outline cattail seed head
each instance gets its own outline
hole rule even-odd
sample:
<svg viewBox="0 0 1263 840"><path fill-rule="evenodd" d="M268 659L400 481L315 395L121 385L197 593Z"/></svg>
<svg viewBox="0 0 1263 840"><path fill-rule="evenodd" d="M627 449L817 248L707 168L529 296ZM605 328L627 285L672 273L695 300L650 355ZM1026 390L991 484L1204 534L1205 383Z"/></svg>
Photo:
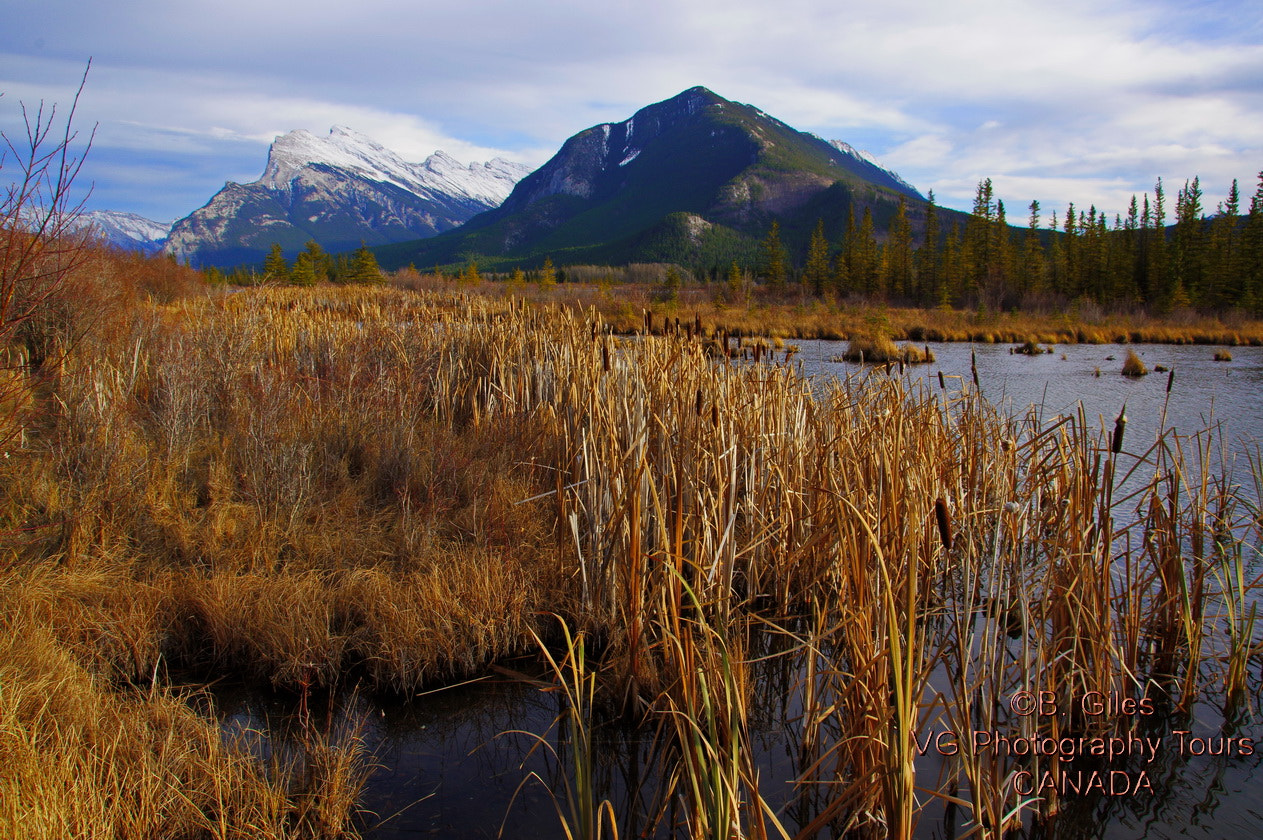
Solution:
<svg viewBox="0 0 1263 840"><path fill-rule="evenodd" d="M952 528L950 515L945 499L940 496L935 501L935 515L940 538L945 550L951 551L952 541Z"/></svg>
<svg viewBox="0 0 1263 840"><path fill-rule="evenodd" d="M1125 404L1117 418L1113 434L1111 449L1112 453L1116 455L1121 452L1125 427L1127 423L1127 418L1125 414Z"/></svg>

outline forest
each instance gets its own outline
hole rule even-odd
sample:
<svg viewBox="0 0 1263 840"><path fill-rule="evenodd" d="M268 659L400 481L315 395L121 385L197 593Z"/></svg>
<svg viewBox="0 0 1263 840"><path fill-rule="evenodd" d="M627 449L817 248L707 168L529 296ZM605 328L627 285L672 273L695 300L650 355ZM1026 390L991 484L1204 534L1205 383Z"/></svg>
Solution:
<svg viewBox="0 0 1263 840"><path fill-rule="evenodd" d="M1038 201L1031 201L1026 229L1011 227L1003 201L996 198L990 178L979 183L972 211L962 224L935 204L933 192L924 208L913 211L903 199L883 232L877 230L871 208L865 207L858 225L852 210L840 242L827 240L824 220L818 220L805 251L795 260L783 243L778 223L773 222L761 243L754 274L774 290L799 283L813 295L860 296L889 303L995 309L1044 309L1067 301L1086 300L1114 308L1142 307L1160 315L1189 307L1213 313L1237 309L1253 314L1263 313L1263 175L1244 215L1237 181L1233 181L1226 200L1207 216L1198 177L1180 187L1170 216L1166 189L1160 178L1149 196L1132 197L1127 214L1110 217L1093 206L1084 211L1071 203L1062 218L1053 213L1045 224Z"/></svg>

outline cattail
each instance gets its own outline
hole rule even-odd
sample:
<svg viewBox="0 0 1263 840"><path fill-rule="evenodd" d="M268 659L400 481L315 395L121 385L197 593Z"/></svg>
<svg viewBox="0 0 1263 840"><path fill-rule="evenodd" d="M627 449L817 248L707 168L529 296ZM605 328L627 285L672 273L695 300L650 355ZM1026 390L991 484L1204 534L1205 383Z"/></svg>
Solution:
<svg viewBox="0 0 1263 840"><path fill-rule="evenodd" d="M935 501L935 515L940 538L945 550L951 551L952 541L952 532L950 515L944 498L940 496Z"/></svg>
<svg viewBox="0 0 1263 840"><path fill-rule="evenodd" d="M981 391L978 373L976 363L976 352L971 349L971 376L976 389Z"/></svg>
<svg viewBox="0 0 1263 840"><path fill-rule="evenodd" d="M717 428L719 424L719 412L717 403L711 403L711 421L713 427Z"/></svg>
<svg viewBox="0 0 1263 840"><path fill-rule="evenodd" d="M1125 414L1125 403L1116 420L1112 439L1111 452L1116 455L1121 452L1125 427L1127 422L1127 418Z"/></svg>
<svg viewBox="0 0 1263 840"><path fill-rule="evenodd" d="M602 351L602 370L605 372L609 372L611 368L609 349L608 344L603 342L601 347Z"/></svg>
<svg viewBox="0 0 1263 840"><path fill-rule="evenodd" d="M1168 377L1168 381L1166 387L1166 393L1170 394L1173 385L1174 375L1174 369L1172 368L1169 373Z"/></svg>
<svg viewBox="0 0 1263 840"><path fill-rule="evenodd" d="M698 387L696 391L695 404L695 415L700 417L702 415L703 405L703 392L701 387Z"/></svg>
<svg viewBox="0 0 1263 840"><path fill-rule="evenodd" d="M945 381L944 376L941 370L938 373L938 378L941 390L945 390Z"/></svg>

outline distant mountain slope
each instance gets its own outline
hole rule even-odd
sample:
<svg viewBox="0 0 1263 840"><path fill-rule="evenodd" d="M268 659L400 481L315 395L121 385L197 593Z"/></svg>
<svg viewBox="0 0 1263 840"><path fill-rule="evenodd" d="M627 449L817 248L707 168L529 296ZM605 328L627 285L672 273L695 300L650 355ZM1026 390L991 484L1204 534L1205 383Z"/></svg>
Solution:
<svg viewBox="0 0 1263 840"><path fill-rule="evenodd" d="M916 204L925 203L921 195L903 180L845 144L835 145L793 128L752 106L731 102L700 86L642 109L626 121L595 126L571 137L548 163L521 180L501 206L473 218L459 230L425 241L393 245L376 249L383 265L432 265L479 259L488 264L536 260L547 254L570 262L598 258L615 261L644 259L646 250L661 252L667 239L702 259L716 259L763 233L772 219L782 219L792 231L807 224L798 217L829 191L846 207L852 202L887 205L889 216L901 196Z"/></svg>
<svg viewBox="0 0 1263 840"><path fill-rule="evenodd" d="M110 245L127 250L141 251L147 253L156 253L162 250L171 227L169 223L162 223L146 218L134 213L104 210L85 211L78 219L79 224L91 228Z"/></svg>
<svg viewBox="0 0 1263 840"><path fill-rule="evenodd" d="M232 265L261 260L275 241L290 255L313 239L330 252L349 250L364 242L374 245L427 237L457 227L470 218L499 204L529 169L501 159L465 166L439 151L420 164L409 163L370 138L337 125L323 138L299 129L277 138L271 146L262 178L246 185L230 182L203 207L173 225L164 250L194 265Z"/></svg>

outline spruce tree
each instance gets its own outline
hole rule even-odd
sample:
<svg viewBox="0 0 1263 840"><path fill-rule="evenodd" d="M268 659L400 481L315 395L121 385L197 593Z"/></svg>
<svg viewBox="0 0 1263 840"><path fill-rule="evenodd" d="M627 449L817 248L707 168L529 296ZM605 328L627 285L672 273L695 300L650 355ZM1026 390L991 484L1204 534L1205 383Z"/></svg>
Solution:
<svg viewBox="0 0 1263 840"><path fill-rule="evenodd" d="M938 214L932 189L927 196L925 234L923 243L917 252L917 286L916 295L918 302L924 304L928 302L938 303L941 281L941 247L939 241L939 227Z"/></svg>
<svg viewBox="0 0 1263 840"><path fill-rule="evenodd" d="M1020 281L1026 293L1039 294L1044 288L1044 251L1039 235L1040 206L1038 200L1033 200L1029 206L1030 214L1023 244L1020 275Z"/></svg>
<svg viewBox="0 0 1263 840"><path fill-rule="evenodd" d="M780 238L779 221L773 220L770 228L761 245L759 276L767 284L769 288L777 292L784 292L788 272L786 252Z"/></svg>
<svg viewBox="0 0 1263 840"><path fill-rule="evenodd" d="M350 266L348 282L359 284L375 284L383 282L382 274L372 251L362 242L361 247L354 252Z"/></svg>
<svg viewBox="0 0 1263 840"><path fill-rule="evenodd" d="M317 282L322 282L330 280L331 258L314 239L308 241L305 246L305 251L308 255L312 271Z"/></svg>
<svg viewBox="0 0 1263 840"><path fill-rule="evenodd" d="M311 255L308 251L302 251L297 255L289 281L292 285L308 287L316 285L317 279Z"/></svg>
<svg viewBox="0 0 1263 840"><path fill-rule="evenodd" d="M1255 314L1263 314L1263 172L1259 172L1256 192L1252 198L1245 225L1242 231L1241 254L1240 262L1243 288L1242 307Z"/></svg>
<svg viewBox="0 0 1263 840"><path fill-rule="evenodd" d="M813 295L818 296L822 295L829 278L829 245L824 233L823 220L818 220L812 235L809 246L803 276L803 283Z"/></svg>
<svg viewBox="0 0 1263 840"><path fill-rule="evenodd" d="M273 282L284 283L289 281L289 267L279 243L273 243L270 251L264 262L264 282Z"/></svg>
<svg viewBox="0 0 1263 840"><path fill-rule="evenodd" d="M546 257L542 266L537 276L537 284L540 289L546 291L550 290L556 287L557 283L557 274L553 263L550 257Z"/></svg>
<svg viewBox="0 0 1263 840"><path fill-rule="evenodd" d="M880 263L871 208L866 206L863 215L859 230L855 237L853 250L850 261L851 281L853 286L867 295L879 295L883 293L880 283Z"/></svg>
<svg viewBox="0 0 1263 840"><path fill-rule="evenodd" d="M906 198L900 197L896 213L890 224L883 262L886 276L882 284L889 295L902 298L910 296L914 293L914 267L912 243L912 230L907 211Z"/></svg>
<svg viewBox="0 0 1263 840"><path fill-rule="evenodd" d="M1239 220L1240 200L1238 182L1234 179L1230 188L1227 201L1219 206L1216 216L1210 224L1205 272L1205 304L1213 308L1221 308L1240 303L1244 290L1242 283L1242 269L1240 262Z"/></svg>

